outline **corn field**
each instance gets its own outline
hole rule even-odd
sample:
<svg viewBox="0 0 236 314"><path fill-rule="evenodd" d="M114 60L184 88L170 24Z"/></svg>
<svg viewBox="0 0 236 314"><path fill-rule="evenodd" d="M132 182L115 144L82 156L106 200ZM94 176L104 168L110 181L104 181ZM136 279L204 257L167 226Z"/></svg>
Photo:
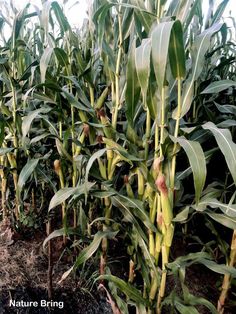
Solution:
<svg viewBox="0 0 236 314"><path fill-rule="evenodd" d="M49 300L53 298L55 285L78 278L87 266L92 264L94 271L88 274L93 281L89 289L100 288L109 295L113 314L210 313L235 313L236 277L236 77L236 24L233 13L226 19L228 0L215 1L183 0L94 0L89 3L88 16L80 29L72 27L63 6L56 1L44 0L41 8L28 4L20 12L11 1L1 1L0 26L0 195L1 199L0 216L1 224L8 223L13 233L34 235L39 230L43 230L42 248L47 256L47 288ZM186 279L189 269L196 269L191 279L198 278L202 269L216 279L215 284L216 298L191 291L191 283ZM59 283L54 281L53 270L57 261L53 256L53 243L60 238L64 253L72 256Z"/></svg>

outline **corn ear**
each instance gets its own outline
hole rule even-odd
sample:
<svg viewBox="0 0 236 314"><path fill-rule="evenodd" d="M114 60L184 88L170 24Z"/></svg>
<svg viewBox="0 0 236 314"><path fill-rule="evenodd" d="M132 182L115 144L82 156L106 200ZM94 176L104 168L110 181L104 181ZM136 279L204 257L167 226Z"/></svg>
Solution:
<svg viewBox="0 0 236 314"><path fill-rule="evenodd" d="M156 255L155 254L155 249L154 236L152 231L149 231L149 251L152 256Z"/></svg>
<svg viewBox="0 0 236 314"><path fill-rule="evenodd" d="M102 161L101 158L96 159L98 160L99 170L102 177L102 178L106 180L107 178L106 167Z"/></svg>
<svg viewBox="0 0 236 314"><path fill-rule="evenodd" d="M160 174L157 179L156 181L156 185L159 191L160 191L161 201L162 214L164 222L166 226L170 225L173 218L173 214L171 205L168 194L168 191L165 180L165 176L162 174Z"/></svg>
<svg viewBox="0 0 236 314"><path fill-rule="evenodd" d="M151 287L150 291L149 298L151 301L155 299L158 287L158 278L155 276L152 277Z"/></svg>
<svg viewBox="0 0 236 314"><path fill-rule="evenodd" d="M95 106L95 109L101 109L104 104L105 101L107 97L109 90L109 89L110 88L106 87L98 99Z"/></svg>
<svg viewBox="0 0 236 314"><path fill-rule="evenodd" d="M145 188L145 182L144 177L142 173L139 169L137 169L138 183L138 194L140 198L142 198L144 194Z"/></svg>
<svg viewBox="0 0 236 314"><path fill-rule="evenodd" d="M173 224L171 224L167 226L165 235L164 239L164 243L167 247L171 247L174 233L174 228Z"/></svg>

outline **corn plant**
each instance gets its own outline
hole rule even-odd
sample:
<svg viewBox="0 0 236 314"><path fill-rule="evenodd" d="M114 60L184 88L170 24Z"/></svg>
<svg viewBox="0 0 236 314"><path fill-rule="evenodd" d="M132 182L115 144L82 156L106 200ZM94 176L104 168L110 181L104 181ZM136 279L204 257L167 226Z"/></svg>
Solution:
<svg viewBox="0 0 236 314"><path fill-rule="evenodd" d="M65 246L71 246L77 256L72 267L63 275L62 281L97 252L99 259L99 281L108 285L121 313L129 313L129 308L134 307L138 313L161 313L163 306L174 307L173 311L197 313L196 305L203 304L213 313L223 313L225 301L229 292L231 279L235 277L235 222L236 145L233 139L235 135L235 29L229 29L221 18L229 1L223 0L215 9L211 0L208 12L204 17L201 1L195 0L186 1L94 0L89 9L89 15L81 30L72 29L62 7L55 1L44 1L41 9L28 5L20 13L12 6L3 6L1 28L2 40L0 69L1 73L1 102L0 143L2 218L12 217L15 227L19 227L28 214L25 203L29 202L34 214L45 216L48 236L44 242L44 247L48 246L49 265L48 272L48 291L51 299L53 291L53 267L51 242L56 237L62 237ZM218 236L220 249L226 264L220 264L212 252L202 251L173 259L173 242L176 228L182 228L184 234L197 215L206 222L214 235L219 228L233 229L232 244L227 244ZM192 295L185 284L185 269L193 263L199 263L224 276L218 304L213 305L209 300ZM129 261L127 278L119 278L112 273L109 264L110 244L114 238L122 239ZM173 274L179 278L183 292L182 298L174 293L166 295L169 274ZM3 37L4 22L13 30L9 39ZM224 176L211 170L213 161L224 170ZM9 9L14 17L8 21ZM7 201L9 190L13 196ZM62 228L54 230L54 223ZM43 210L46 206L49 210L48 214ZM125 298L118 291L124 292Z"/></svg>

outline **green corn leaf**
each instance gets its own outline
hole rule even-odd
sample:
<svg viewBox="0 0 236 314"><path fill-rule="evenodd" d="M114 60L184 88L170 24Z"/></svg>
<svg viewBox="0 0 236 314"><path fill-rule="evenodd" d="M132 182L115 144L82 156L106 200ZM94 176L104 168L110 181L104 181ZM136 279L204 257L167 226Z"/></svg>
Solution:
<svg viewBox="0 0 236 314"><path fill-rule="evenodd" d="M218 6L212 18L211 19L211 25L215 24L215 23L219 22L220 18L221 19L224 12L229 2L229 0L223 0Z"/></svg>
<svg viewBox="0 0 236 314"><path fill-rule="evenodd" d="M67 79L68 79L75 85L77 93L78 93L78 96L80 100L86 107L91 108L91 106L90 102L87 97L85 92L82 88L80 84L75 77L69 76L61 76L64 77Z"/></svg>
<svg viewBox="0 0 236 314"><path fill-rule="evenodd" d="M83 194L85 194L85 184L82 184L76 187L68 188L69 187L61 189L55 193L55 194L52 198L49 205L49 211L59 205L65 201L69 198L73 196L73 199L78 197ZM88 183L87 187L89 191L94 184L95 183Z"/></svg>
<svg viewBox="0 0 236 314"><path fill-rule="evenodd" d="M68 159L71 162L73 162L73 158L72 157L67 151L64 147L61 141L60 141L57 137L55 141L56 143L57 150L61 157Z"/></svg>
<svg viewBox="0 0 236 314"><path fill-rule="evenodd" d="M41 83L45 83L46 72L51 58L51 56L53 52L53 48L49 47L45 48L44 52L40 60L40 67L41 79Z"/></svg>
<svg viewBox="0 0 236 314"><path fill-rule="evenodd" d="M149 304L148 300L144 299L140 291L133 286L121 279L115 276L111 275L102 275L98 277L97 280L107 280L113 282L121 292L125 293L126 296L131 300L139 304L140 303L148 305Z"/></svg>
<svg viewBox="0 0 236 314"><path fill-rule="evenodd" d="M62 10L60 6L57 1L53 1L51 4L51 6L54 12L58 22L60 26L61 31L63 32L67 32L69 29L71 32L71 29L67 19Z"/></svg>
<svg viewBox="0 0 236 314"><path fill-rule="evenodd" d="M172 28L174 24L174 22L165 22L158 24L154 29L151 36L152 53L152 57L155 74L158 86L161 88L163 87L165 79L165 75L168 57L169 45L171 33Z"/></svg>
<svg viewBox="0 0 236 314"><path fill-rule="evenodd" d="M54 47L54 52L57 59L60 65L63 67L65 66L66 67L69 65L69 61L67 53L61 48L56 47L55 49Z"/></svg>
<svg viewBox="0 0 236 314"><path fill-rule="evenodd" d="M236 219L235 217L231 217L224 215L226 214L221 214L213 213L207 210L206 209L205 213L214 220L220 224L230 229L235 230L236 230Z"/></svg>
<svg viewBox="0 0 236 314"><path fill-rule="evenodd" d="M100 245L103 238L114 238L117 234L119 232L109 232L111 231L102 232L98 231L100 232L96 233L90 245L89 245L81 251L75 262L75 264L67 271L63 274L59 282L59 284L63 281L76 269L82 264L86 262L89 258L91 258L93 254L97 251Z"/></svg>
<svg viewBox="0 0 236 314"><path fill-rule="evenodd" d="M146 97L149 80L150 72L150 61L151 43L150 39L143 39L141 44L137 49L136 47L135 56L135 62L138 79L140 84L144 100L146 100Z"/></svg>
<svg viewBox="0 0 236 314"><path fill-rule="evenodd" d="M31 139L30 144L36 143L49 136L50 136L50 133L46 133L46 132L42 134Z"/></svg>
<svg viewBox="0 0 236 314"><path fill-rule="evenodd" d="M223 264L218 264L215 262L211 260L203 259L202 261L201 259L201 264L205 265L206 267L215 272L221 274L229 274L234 278L236 278L236 269L233 267L227 266Z"/></svg>
<svg viewBox="0 0 236 314"><path fill-rule="evenodd" d="M131 5L136 9L135 12L135 14L137 18L140 22L141 24L144 28L147 34L150 32L151 28L152 25L156 18L157 17L150 12L148 12L143 1L141 0L130 0ZM128 4L124 4L122 5L129 6Z"/></svg>
<svg viewBox="0 0 236 314"><path fill-rule="evenodd" d="M56 102L45 94L43 93L38 92L34 92L33 95L34 98L44 102L47 103L56 104Z"/></svg>
<svg viewBox="0 0 236 314"><path fill-rule="evenodd" d="M187 267L193 264L202 264L211 270L217 273L222 274L229 274L234 277L236 277L236 269L233 267L227 266L223 264L217 264L216 262L212 261L210 256L208 253L204 252L198 252L196 253L191 253L185 256L178 257L174 262L170 263L167 264L168 268L172 269L173 272L178 272L180 267Z"/></svg>
<svg viewBox="0 0 236 314"><path fill-rule="evenodd" d="M101 232L99 230L99 232L95 234L94 238L90 245L83 249L77 258L74 265L74 269L78 268L81 264L85 263L98 249L100 245L103 238L107 238L111 239L115 237L116 236L118 232L113 232L109 231Z"/></svg>
<svg viewBox="0 0 236 314"><path fill-rule="evenodd" d="M103 37L105 32L106 26L106 22L109 17L109 11L114 5L115 4L106 3L100 7L95 13L93 17L93 20L98 29L98 42L101 47L102 45Z"/></svg>
<svg viewBox="0 0 236 314"><path fill-rule="evenodd" d="M146 235L143 230L142 225L138 222L134 216L134 215L140 218L141 219L146 215L142 213L141 214L141 215L133 210L133 206L135 204L131 204L130 208L124 201L124 200L116 196L111 197L113 205L119 208L124 216L126 221L128 221L133 224L137 234L138 240L139 245L145 257L146 262L152 269L155 274L155 275L158 279L158 273L154 263L154 259L150 254L149 249L148 251L147 240L148 242ZM144 223L145 224L150 227L151 231L153 229L154 225L151 227L149 218L146 218L148 222Z"/></svg>
<svg viewBox="0 0 236 314"><path fill-rule="evenodd" d="M88 112L92 112L94 111L92 107L91 106L89 107L86 106L77 99L73 94L69 92L64 88L62 88L62 94L68 100L69 104L82 111Z"/></svg>
<svg viewBox="0 0 236 314"><path fill-rule="evenodd" d="M141 220L146 226L146 227L155 232L157 231L156 227L151 223L150 219L143 206L143 203L140 201L136 199L132 199L122 195L116 195L118 196L113 196L113 199L118 200L122 204L124 208L132 208L136 210L132 213Z"/></svg>
<svg viewBox="0 0 236 314"><path fill-rule="evenodd" d="M233 178L235 184L236 186L236 144L232 141L232 137L230 131L227 129L222 129L218 128L215 124L211 122L208 122L202 126L204 130L205 129L211 131L215 138L220 149L224 156L229 169Z"/></svg>
<svg viewBox="0 0 236 314"><path fill-rule="evenodd" d="M107 146L108 148L113 149L113 150L118 152L124 159L125 160L131 164L132 164L131 161L141 161L144 159L139 158L128 153L125 148L118 144L114 141L108 138L103 137L103 141Z"/></svg>
<svg viewBox="0 0 236 314"><path fill-rule="evenodd" d="M31 159L29 160L28 160L24 167L22 169L19 176L17 185L20 192L27 181L35 169L39 161L39 159Z"/></svg>
<svg viewBox="0 0 236 314"><path fill-rule="evenodd" d="M146 242L148 241L147 238L147 237L143 229L141 224L138 222L133 213L133 210L123 204L121 200L116 197L112 196L111 199L112 203L115 207L119 208L122 213L124 217L124 220L129 222L134 225L137 231L140 235L142 239Z"/></svg>
<svg viewBox="0 0 236 314"><path fill-rule="evenodd" d="M5 138L5 131L4 133L5 129L5 124L6 126L5 120L1 119L0 120L0 145L1 147Z"/></svg>
<svg viewBox="0 0 236 314"><path fill-rule="evenodd" d="M190 3L189 2L191 3L191 8L190 9L187 13L187 16L184 22L181 18L179 18L182 22L184 26L184 33L185 33L189 26L195 14L196 16L198 11L199 5L201 5L201 0L195 0L194 2L192 1L190 0L186 2ZM186 10L188 7L189 6L186 6ZM192 5L191 1L192 2L194 3Z"/></svg>
<svg viewBox="0 0 236 314"><path fill-rule="evenodd" d="M229 119L224 121L223 121L218 124L217 125L218 128L230 128L228 127L236 126L236 121L234 120Z"/></svg>
<svg viewBox="0 0 236 314"><path fill-rule="evenodd" d="M175 306L179 312L181 314L199 314L198 310L194 307L192 306L188 306L183 304L179 302L175 302Z"/></svg>
<svg viewBox="0 0 236 314"><path fill-rule="evenodd" d="M225 204L221 202L216 199L210 199L204 198L204 200L201 200L196 207L195 205L194 208L199 211L204 211L207 207L208 206L212 208L218 208L226 215L233 218L236 218L236 205L231 203L227 204Z"/></svg>
<svg viewBox="0 0 236 314"><path fill-rule="evenodd" d="M160 279L160 277L158 273L157 268L154 263L154 259L152 255L151 257L147 243L144 240L140 235L140 233L137 233L138 237L138 243L141 249L143 254L143 258L147 264L152 270L155 275L157 280L159 281ZM160 233L159 236L161 236Z"/></svg>
<svg viewBox="0 0 236 314"><path fill-rule="evenodd" d="M31 111L27 116L23 117L22 122L22 133L23 137L27 137L25 136L29 133L33 120L39 117L41 113L47 113L51 111L53 109L49 107L47 108L42 108Z"/></svg>
<svg viewBox="0 0 236 314"><path fill-rule="evenodd" d="M161 104L160 100L158 96L158 89L156 85L157 84L149 84L147 96L147 105L149 109L151 117L159 124L160 123L161 115Z"/></svg>
<svg viewBox="0 0 236 314"><path fill-rule="evenodd" d="M78 230L77 232L76 229L72 228L68 228L65 230L64 228L60 228L62 229L55 230L44 240L43 245L43 249L45 249L46 245L49 241L58 237L60 237L64 235L65 235L65 231L67 235L71 235L78 234Z"/></svg>
<svg viewBox="0 0 236 314"><path fill-rule="evenodd" d="M42 6L42 10L40 16L40 26L44 31L46 36L47 35L48 35L49 22L49 18L51 6L51 2L47 1L45 1Z"/></svg>
<svg viewBox="0 0 236 314"><path fill-rule="evenodd" d="M133 10L126 7L123 15L122 28L122 37L124 41L131 33L133 20Z"/></svg>
<svg viewBox="0 0 236 314"><path fill-rule="evenodd" d="M206 88L200 93L202 94L209 94L218 93L233 86L236 87L236 82L231 80L221 80L219 81L211 83L207 88Z"/></svg>
<svg viewBox="0 0 236 314"><path fill-rule="evenodd" d="M213 314L218 314L218 313L214 305L210 302L204 298L200 297L197 297L189 293L188 294L187 299L188 297L188 302L192 305L196 306L197 305L203 305L208 308L211 312Z"/></svg>
<svg viewBox="0 0 236 314"><path fill-rule="evenodd" d="M201 145L198 142L194 141L190 141L184 138L185 137L180 137L175 140L181 145L185 151L188 157L193 173L195 192L196 203L198 203L201 196L202 190L203 190L206 178L206 165L205 156L202 149Z"/></svg>
<svg viewBox="0 0 236 314"><path fill-rule="evenodd" d="M125 95L126 105L126 116L129 123L133 126L134 122L135 111L139 100L140 92L140 88L139 84L137 84L138 80L137 73L135 65L135 40L134 40L130 49L130 51L128 59L126 75L127 81L126 91Z"/></svg>
<svg viewBox="0 0 236 314"><path fill-rule="evenodd" d="M220 30L223 24L216 24L206 30L196 38L192 48L192 60L193 58L192 65L191 74L184 84L183 91L183 96L181 116L182 117L189 111L192 102L194 90L194 83L199 77L203 69L205 61L205 55L208 50L210 46L212 36ZM177 117L177 109L175 109L172 116L175 120Z"/></svg>
<svg viewBox="0 0 236 314"><path fill-rule="evenodd" d="M49 206L49 211L53 208L59 205L65 201L70 197L76 193L77 189L77 187L73 188L64 188L56 192L56 193L51 200Z"/></svg>
<svg viewBox="0 0 236 314"><path fill-rule="evenodd" d="M175 13L177 19L181 21L182 25L183 24L185 23L187 18L189 17L189 13L194 2L194 0L183 0L185 1L180 1L179 5L176 8L176 15ZM175 3L176 2L171 3L174 5Z"/></svg>
<svg viewBox="0 0 236 314"><path fill-rule="evenodd" d="M232 105L220 105L214 102L217 108L221 113L232 114L236 116L236 106Z"/></svg>
<svg viewBox="0 0 236 314"><path fill-rule="evenodd" d="M182 79L184 78L186 73L185 62L185 55L183 39L183 34L181 22L177 20L173 25L170 38L169 51L169 57L172 74L175 79Z"/></svg>
<svg viewBox="0 0 236 314"><path fill-rule="evenodd" d="M100 150L99 150L92 155L89 160L86 167L85 176L85 196L87 199L88 187L88 183L89 185L88 179L90 170L94 162L103 155L104 155L104 154L107 150L107 148L105 148Z"/></svg>
<svg viewBox="0 0 236 314"><path fill-rule="evenodd" d="M185 208L178 213L175 217L175 218L172 219L173 222L185 222L188 218L189 213L190 209L189 206L186 206Z"/></svg>

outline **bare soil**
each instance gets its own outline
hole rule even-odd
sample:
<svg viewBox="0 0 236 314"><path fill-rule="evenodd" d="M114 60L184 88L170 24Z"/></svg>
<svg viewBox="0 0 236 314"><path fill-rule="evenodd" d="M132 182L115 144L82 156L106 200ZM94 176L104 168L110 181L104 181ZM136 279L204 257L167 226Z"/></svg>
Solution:
<svg viewBox="0 0 236 314"><path fill-rule="evenodd" d="M73 264L73 256L65 254L63 258L59 258L63 250L62 238L53 239L53 257L54 261L53 278L53 301L64 301L64 308L60 309L55 307L23 308L9 308L10 300L25 301L35 301L48 300L47 293L47 269L48 265L47 254L43 251L42 244L46 234L39 233L33 234L33 238L24 239L19 235L13 232L7 223L0 225L0 314L16 313L23 314L27 313L38 314L50 313L81 314L113 314L112 309L105 295L100 293L95 286L92 290L86 288L80 277L74 278L71 275L68 280L62 281L62 283L58 284L64 272L68 270ZM193 265L187 268L185 283L189 290L194 296L203 297L216 305L220 292L219 288L222 281L222 276L215 274L202 265ZM124 253L118 242L114 242L110 247L110 252L112 259L116 259L119 263L110 265L112 273L126 279L125 270L128 266ZM166 293L167 295L174 290L181 297L182 293L180 284L173 275L168 276ZM185 254L189 253L181 239L174 241L173 254L173 259ZM228 303L225 309L225 314L232 314L236 313L236 306ZM205 306L198 306L198 310L200 314L207 314L211 312ZM170 308L164 306L163 313L170 314ZM132 308L130 308L130 313L133 313ZM231 295L231 300L235 298ZM119 251L119 260L117 255Z"/></svg>
<svg viewBox="0 0 236 314"><path fill-rule="evenodd" d="M45 237L43 234L38 234L32 239L27 240L19 238L19 235L12 232L9 226L5 223L0 225L0 314L11 313L16 313L23 314L30 313L34 314L38 313L42 314L47 313L60 313L71 314L75 313L82 314L112 314L110 304L107 302L106 297L97 292L95 288L93 292L83 287L81 283L71 277L67 280L63 281L60 285L58 283L64 273L72 265L73 261L68 258L62 259L54 265L53 276L53 302L63 301L64 305L63 309L53 306L49 307L25 308L17 308L9 307L11 300L22 301L36 301L40 304L41 300L48 300L47 291L47 268L48 264L47 257L42 248L42 244ZM61 240L54 241L53 254L56 261L62 252Z"/></svg>

